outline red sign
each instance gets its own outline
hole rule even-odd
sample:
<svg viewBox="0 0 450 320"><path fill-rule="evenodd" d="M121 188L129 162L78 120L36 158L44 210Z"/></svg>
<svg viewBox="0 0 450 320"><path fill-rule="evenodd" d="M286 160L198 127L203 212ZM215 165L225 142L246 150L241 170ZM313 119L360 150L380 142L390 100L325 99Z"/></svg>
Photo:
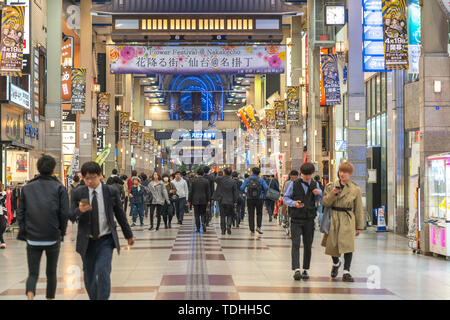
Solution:
<svg viewBox="0 0 450 320"><path fill-rule="evenodd" d="M62 101L65 102L70 103L71 101L71 89L72 81L71 83L72 70L69 68L64 68L62 72L62 97Z"/></svg>

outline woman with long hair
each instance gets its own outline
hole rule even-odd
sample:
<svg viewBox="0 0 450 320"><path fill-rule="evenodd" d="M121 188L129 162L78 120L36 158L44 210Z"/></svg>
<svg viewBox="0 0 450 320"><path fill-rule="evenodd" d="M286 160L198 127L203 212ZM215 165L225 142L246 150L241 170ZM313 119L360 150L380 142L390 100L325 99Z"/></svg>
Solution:
<svg viewBox="0 0 450 320"><path fill-rule="evenodd" d="M152 195L152 200L150 208L150 226L149 230L153 230L153 221L155 211L156 209L157 217L159 217L159 222L162 212L163 206L165 203L170 204L170 200L169 199L167 190L164 184L161 180L161 176L155 171L153 174L153 180L148 186ZM156 231L160 230L159 229L159 225L157 225Z"/></svg>

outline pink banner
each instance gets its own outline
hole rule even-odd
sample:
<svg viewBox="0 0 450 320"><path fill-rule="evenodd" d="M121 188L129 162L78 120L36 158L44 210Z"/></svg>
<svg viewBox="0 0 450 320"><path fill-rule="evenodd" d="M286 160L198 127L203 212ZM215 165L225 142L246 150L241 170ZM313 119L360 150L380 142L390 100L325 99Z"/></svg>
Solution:
<svg viewBox="0 0 450 320"><path fill-rule="evenodd" d="M436 245L436 228L432 227L431 229L430 227L430 233L431 241L432 245Z"/></svg>
<svg viewBox="0 0 450 320"><path fill-rule="evenodd" d="M445 248L446 246L446 229L441 229L440 232L440 241L441 247Z"/></svg>

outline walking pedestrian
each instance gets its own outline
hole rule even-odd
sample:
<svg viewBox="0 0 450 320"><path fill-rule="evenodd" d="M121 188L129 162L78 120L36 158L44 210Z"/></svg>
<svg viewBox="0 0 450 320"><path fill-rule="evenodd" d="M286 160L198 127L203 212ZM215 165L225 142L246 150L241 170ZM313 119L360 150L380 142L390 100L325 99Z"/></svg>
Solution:
<svg viewBox="0 0 450 320"><path fill-rule="evenodd" d="M78 222L78 232L76 250L80 255L83 261L84 281L90 300L108 300L110 295L111 285L110 273L111 274L113 251L115 247L120 255L120 245L115 223L116 219L129 246L134 245L134 238L121 204L119 191L117 189L100 182L101 169L97 162L88 162L83 164L81 170L86 186L80 187L75 190L72 197L70 218L72 222Z"/></svg>
<svg viewBox="0 0 450 320"><path fill-rule="evenodd" d="M45 251L47 264L46 269L47 283L46 298L49 300L54 300L57 286L57 266L60 249L60 244L63 240L66 232L69 215L69 203L67 190L54 175L56 164L56 160L52 157L48 155L43 155L37 162L38 175L22 188L20 198L20 202L17 214L17 219L19 226L19 233L17 239L22 240L27 242L28 277L26 284L26 294L29 300L33 300L36 293L36 284L38 280L41 257Z"/></svg>
<svg viewBox="0 0 450 320"><path fill-rule="evenodd" d="M122 175L121 178L121 179L123 183L123 187L125 195L125 198L123 204L123 210L125 213L125 214L127 213L127 209L129 197L128 198L129 194L128 184L127 182L128 178L126 175Z"/></svg>
<svg viewBox="0 0 450 320"><path fill-rule="evenodd" d="M141 184L141 179L138 177L133 177L132 180L134 185L133 186L130 193L130 207L132 215L132 222L131 228L136 226L137 217L139 216L140 220L140 226L143 227L144 225L144 197L145 191Z"/></svg>
<svg viewBox="0 0 450 320"><path fill-rule="evenodd" d="M301 179L289 184L284 196L284 201L291 210L290 215L291 221L292 249L291 247L292 269L294 272L294 279L298 281L302 279L309 280L309 273L313 240L314 238L314 220L317 214L316 202L319 201L322 195L322 191L316 181L312 180L312 176L315 171L315 166L311 163L303 163L300 169ZM303 274L300 270L300 248L301 236L303 239L304 250L303 263Z"/></svg>
<svg viewBox="0 0 450 320"><path fill-rule="evenodd" d="M220 224L222 233L223 236L227 232L230 236L231 232L232 221L235 211L235 206L237 205L238 197L238 190L236 181L231 178L232 171L228 167L224 171L225 176L220 176L216 178L217 187L216 192L216 200L220 208L220 214L221 220Z"/></svg>
<svg viewBox="0 0 450 320"><path fill-rule="evenodd" d="M210 173L210 167L205 165L204 170L204 177L209 181L210 191L210 196L211 202L207 211L206 224L207 228L214 214L214 206L213 195L215 191L215 177L211 174Z"/></svg>
<svg viewBox="0 0 450 320"><path fill-rule="evenodd" d="M283 200L282 217L282 226L287 229L286 230L287 233L290 234L290 224L289 226L290 209ZM284 199L284 196L290 184L294 182L298 179L299 175L298 171L296 170L292 170L289 174L287 179L284 184L282 188L283 190L282 196Z"/></svg>
<svg viewBox="0 0 450 320"><path fill-rule="evenodd" d="M197 177L192 180L192 184L189 192L188 203L189 207L192 204L194 207L194 213L197 232L200 232L200 225L202 225L202 229L205 234L206 232L206 209L210 202L210 196L209 181L204 177L204 170L200 168L197 171Z"/></svg>
<svg viewBox="0 0 450 320"><path fill-rule="evenodd" d="M333 265L331 273L331 278L336 278L341 264L340 256L344 253L344 271L342 280L345 282L355 282L350 273L350 269L353 256L355 237L359 237L361 230L365 230L365 222L364 217L361 191L358 185L350 180L354 170L353 165L349 162L345 162L340 164L338 171L339 180L333 183L329 183L325 189L323 200L324 207L332 207L332 212L330 222L330 228L328 234L325 234L322 241L322 246L326 247L325 254L332 256Z"/></svg>
<svg viewBox="0 0 450 320"><path fill-rule="evenodd" d="M246 179L241 187L241 191L244 192L247 188L247 204L249 224L249 228L252 234L256 233L255 232L255 212L256 210L257 222L257 226L256 230L259 234L263 234L261 229L262 225L262 218L263 200L268 188L266 183L263 179L259 177L260 169L255 166L252 170L252 175Z"/></svg>
<svg viewBox="0 0 450 320"><path fill-rule="evenodd" d="M150 181L145 173L141 173L140 176L142 181L141 184L144 190L144 214L145 218L147 218L151 203L151 193L148 187L148 186L151 181Z"/></svg>
<svg viewBox="0 0 450 320"><path fill-rule="evenodd" d="M242 208L244 205L243 195L241 191L240 190L241 185L242 186L243 182L239 177L239 173L235 171L232 174L232 178L235 182L237 187L238 193L238 195L237 204L235 208L232 222L234 227L235 227L239 228L241 220L241 216Z"/></svg>
<svg viewBox="0 0 450 320"><path fill-rule="evenodd" d="M239 190L241 193L243 200L243 205L241 207L241 223L244 220L245 216L245 210L247 203L246 190L242 191L240 188ZM250 175L246 174L244 175L244 179L241 178L240 180L242 181L241 187L245 180L249 178L249 176Z"/></svg>
<svg viewBox="0 0 450 320"><path fill-rule="evenodd" d="M182 178L181 172L177 171L175 174L175 178L172 182L176 188L178 197L178 200L176 204L176 213L179 225L180 224L181 225L183 221L185 211L185 207L187 202L187 198L189 194L189 190L188 185L185 179Z"/></svg>
<svg viewBox="0 0 450 320"><path fill-rule="evenodd" d="M164 185L166 188L168 195L169 199L169 203L165 202L163 206L162 213L164 221L165 226L166 230L167 228L171 229L171 222L174 215L175 209L175 204L177 200L176 189L174 185L169 180L169 174L165 174L162 176Z"/></svg>
<svg viewBox="0 0 450 320"><path fill-rule="evenodd" d="M0 249L6 249L6 245L4 240L3 235L6 230L7 226L7 204L6 206L7 195L6 190L5 192L3 184L0 180Z"/></svg>
<svg viewBox="0 0 450 320"><path fill-rule="evenodd" d="M272 194L275 194L277 198L280 196L280 189L278 180L276 179L274 175L270 175L268 179L267 183L269 190L270 191L274 190ZM269 218L269 222L272 222L275 208L275 201L279 201L274 198L271 199L269 195L269 191L266 195L265 199L266 207L268 211Z"/></svg>
<svg viewBox="0 0 450 320"><path fill-rule="evenodd" d="M72 192L72 190L76 189L80 184L80 177L77 175L76 174L73 178L73 182L69 187L68 193L69 197L70 200L70 196Z"/></svg>
<svg viewBox="0 0 450 320"><path fill-rule="evenodd" d="M158 232L162 214L162 210L165 203L170 204L166 187L161 180L161 176L155 171L153 174L153 180L148 186L152 195L152 200L150 208L150 226L149 231L153 230L154 226L153 222L155 210L156 210L157 220L157 225L156 230Z"/></svg>
<svg viewBox="0 0 450 320"><path fill-rule="evenodd" d="M113 169L112 172L111 176L108 178L106 184L111 185L113 184L113 181L115 177L118 177L118 171L117 169Z"/></svg>
<svg viewBox="0 0 450 320"><path fill-rule="evenodd" d="M323 209L322 198L321 201L319 201L317 205L319 217L319 226L322 220L322 215ZM314 178L314 182L315 180L318 184L320 189L324 192L324 187L321 181L321 179L319 175L316 175Z"/></svg>

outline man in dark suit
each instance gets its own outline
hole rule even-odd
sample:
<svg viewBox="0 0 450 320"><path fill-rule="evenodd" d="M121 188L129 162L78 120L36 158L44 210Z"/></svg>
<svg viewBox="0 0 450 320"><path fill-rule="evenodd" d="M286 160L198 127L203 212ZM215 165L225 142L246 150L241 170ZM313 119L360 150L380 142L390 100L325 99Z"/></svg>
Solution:
<svg viewBox="0 0 450 320"><path fill-rule="evenodd" d="M117 189L100 182L101 172L101 167L95 162L87 162L82 167L81 172L86 185L78 188L73 191L71 202L70 220L73 222L78 222L78 230L76 250L82 257L83 265L85 287L91 300L105 300L109 299L110 293L110 277L113 252L115 247L120 254L120 246L114 218L116 218L128 243L130 246L134 244L134 237L123 210L119 193Z"/></svg>
<svg viewBox="0 0 450 320"><path fill-rule="evenodd" d="M188 201L188 205L194 205L194 212L197 232L200 232L200 219L202 224L203 232L206 233L206 209L210 202L211 193L210 192L210 186L209 181L204 177L204 170L200 168L197 172L197 177L191 180L191 187L189 191Z"/></svg>
<svg viewBox="0 0 450 320"><path fill-rule="evenodd" d="M213 174L211 173L210 175L210 167L206 166L205 168L204 166L204 177L209 181L210 191L210 199L212 199L212 195L214 194L215 188L215 178ZM206 226L208 226L214 214L214 206L212 200L208 211L209 213L206 218Z"/></svg>
<svg viewBox="0 0 450 320"><path fill-rule="evenodd" d="M231 177L232 171L227 167L224 171L224 176L216 178L217 187L216 192L216 197L220 207L221 225L222 235L225 235L226 231L230 236L231 232L231 227L232 221L234 214L234 209L237 204L238 198L239 196L236 182Z"/></svg>

